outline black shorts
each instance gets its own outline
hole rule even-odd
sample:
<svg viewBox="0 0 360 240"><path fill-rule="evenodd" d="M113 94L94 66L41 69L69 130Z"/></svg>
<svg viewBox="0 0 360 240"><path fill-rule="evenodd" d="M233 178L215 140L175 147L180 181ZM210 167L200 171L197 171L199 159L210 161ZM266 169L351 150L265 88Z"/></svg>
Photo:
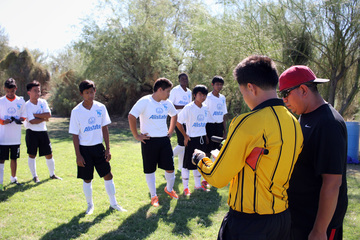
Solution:
<svg viewBox="0 0 360 240"><path fill-rule="evenodd" d="M82 167L78 166L77 169L78 169L77 178L80 178L84 180L91 180L93 179L94 167L101 178L105 176L112 171L109 162L106 161L105 156L105 149L103 145L101 144L96 144L98 145L90 146L79 146L80 152L85 161L85 167Z"/></svg>
<svg viewBox="0 0 360 240"><path fill-rule="evenodd" d="M200 136L202 137L197 137L191 138L191 140L187 143L189 144L185 147L185 151L183 163L183 168L190 169L188 170L193 170L197 169L197 166L193 164L192 163L192 156L194 152L195 149L198 149L205 152L206 150L206 136Z"/></svg>
<svg viewBox="0 0 360 240"><path fill-rule="evenodd" d="M141 147L143 162L143 170L145 174L152 173L156 171L157 165L161 169L170 171L174 170L173 152L172 149L169 137L162 137L150 138L149 140L145 140L146 144L141 142Z"/></svg>
<svg viewBox="0 0 360 240"><path fill-rule="evenodd" d="M209 139L209 144L207 144L207 151L205 152L209 153L213 150L216 149L220 150L220 143L218 143L211 141L211 137L214 136L223 137L223 132L224 130L223 123L207 123L206 126L206 132Z"/></svg>
<svg viewBox="0 0 360 240"><path fill-rule="evenodd" d="M9 160L9 151L10 153L10 159L14 159L15 160L20 157L20 145L0 145L0 160Z"/></svg>
<svg viewBox="0 0 360 240"><path fill-rule="evenodd" d="M39 156L44 156L52 154L52 150L50 140L47 131L32 131L31 129L27 129L26 132L26 137L25 137L27 149L27 153L30 155L35 155L36 157L37 152L38 147L39 149Z"/></svg>
<svg viewBox="0 0 360 240"><path fill-rule="evenodd" d="M290 236L290 228L291 220L290 213L287 209L283 212L276 214L270 215L248 214L235 211L230 208L229 212L225 216L221 225L218 236L218 240L228 240L232 239L241 240L288 240Z"/></svg>
<svg viewBox="0 0 360 240"><path fill-rule="evenodd" d="M290 237L291 235L290 239L293 240L298 240L307 239L311 231L312 230L310 230L303 228L304 229L297 228L293 228L293 227L291 228ZM343 228L341 225L340 227L331 229L332 228L328 228L327 231L327 236L329 240L342 240L343 238Z"/></svg>
<svg viewBox="0 0 360 240"><path fill-rule="evenodd" d="M177 137L177 142L179 146L184 146L184 137L180 131L177 127L176 125L175 129ZM183 127L186 133L186 125L184 124L183 123Z"/></svg>

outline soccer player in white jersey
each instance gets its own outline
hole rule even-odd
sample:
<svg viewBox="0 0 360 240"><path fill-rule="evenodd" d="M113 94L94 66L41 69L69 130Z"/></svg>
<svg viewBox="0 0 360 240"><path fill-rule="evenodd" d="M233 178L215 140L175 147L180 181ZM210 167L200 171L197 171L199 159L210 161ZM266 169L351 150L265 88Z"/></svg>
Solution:
<svg viewBox="0 0 360 240"><path fill-rule="evenodd" d="M165 178L167 183L164 190L172 199L178 199L178 196L173 189L175 178L173 155L170 139L175 127L177 119L177 112L173 104L168 99L172 85L171 81L165 78L160 78L155 81L153 88L153 94L145 96L138 100L129 113L128 118L131 131L135 139L141 142L141 146L143 162L143 170L145 174L146 180L151 196L151 204L155 207L159 207L159 200L156 191L156 183L155 172L157 167L165 170ZM140 134L138 133L136 120L139 116L140 122ZM171 118L170 125L168 129L166 121L168 114Z"/></svg>
<svg viewBox="0 0 360 240"><path fill-rule="evenodd" d="M94 206L92 194L92 183L94 168L95 168L100 177L104 179L105 188L109 198L110 204L110 208L119 211L127 211L117 203L115 195L116 192L110 165L109 161L111 160L110 146L108 126L111 122L105 105L95 100L96 87L94 82L90 80L85 80L80 83L79 88L80 93L84 100L80 103L72 110L70 120L69 131L73 136L73 142L75 150L77 166L77 178L83 179L83 190L88 206L85 214L92 214L94 210ZM102 145L104 140L106 148Z"/></svg>
<svg viewBox="0 0 360 240"><path fill-rule="evenodd" d="M186 104L190 103L192 99L191 96L191 91L188 87L189 79L188 80L188 75L186 73L182 73L178 75L180 85L177 86L172 89L170 93L169 99L174 105L177 110L178 115L179 114ZM178 145L173 149L173 152L174 156L178 156L178 168L181 172L183 165L184 152L185 152L184 140L183 136L177 127L175 127L175 129L177 137L177 141ZM182 127L186 128L185 126Z"/></svg>
<svg viewBox="0 0 360 240"><path fill-rule="evenodd" d="M11 173L10 182L20 185L20 184L17 180L16 174L17 166L17 159L20 155L21 133L21 122L25 119L26 115L25 108L25 102L23 98L15 95L17 88L16 81L12 78L10 78L5 81L4 86L5 96L0 98L0 191L4 191L3 181L4 175L4 164L5 160L9 160L9 151L10 153L10 163Z"/></svg>
<svg viewBox="0 0 360 240"><path fill-rule="evenodd" d="M27 115L25 123L26 131L26 139L27 152L29 156L28 161L28 165L33 178L34 183L40 183L36 170L36 164L35 160L36 158L38 148L39 150L39 156L45 156L47 165L49 171L50 179L55 179L62 180L61 178L55 175L55 162L52 154L52 150L50 140L47 132L46 121L48 121L51 116L51 112L46 100L40 98L41 94L41 87L38 81L35 80L27 84L27 92L30 98L25 104L26 110Z"/></svg>
<svg viewBox="0 0 360 240"><path fill-rule="evenodd" d="M194 96L194 101L186 105L180 113L178 117L177 126L184 137L185 152L182 171L182 179L184 190L184 195L190 197L191 193L188 186L189 180L190 170L192 170L194 178L195 184L195 190L210 191L201 184L201 174L197 170L197 166L193 164L191 160L195 149L206 151L206 144L208 141L206 134L206 125L208 117L208 109L203 103L207 97L208 91L207 87L203 85L198 85L194 87L192 92ZM183 127L184 123L186 126L186 131Z"/></svg>
<svg viewBox="0 0 360 240"><path fill-rule="evenodd" d="M208 108L209 111L208 122L206 125L206 132L209 139L209 144L207 144L207 153L209 154L212 150L216 149L220 150L220 143L213 142L211 139L212 136L216 136L221 137L225 139L227 134L226 127L226 117L227 111L226 100L225 96L220 93L222 89L224 84L224 79L220 76L216 76L212 79L212 83L213 91L208 93L207 97L204 103Z"/></svg>

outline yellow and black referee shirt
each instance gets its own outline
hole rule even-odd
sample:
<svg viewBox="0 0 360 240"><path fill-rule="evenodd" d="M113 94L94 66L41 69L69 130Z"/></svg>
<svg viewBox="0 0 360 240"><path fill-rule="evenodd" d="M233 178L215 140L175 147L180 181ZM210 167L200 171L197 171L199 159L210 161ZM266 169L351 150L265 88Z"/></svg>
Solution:
<svg viewBox="0 0 360 240"><path fill-rule="evenodd" d="M289 186L289 181L297 159L302 149L303 141L303 137L301 128L297 120L286 108L281 99L271 99L264 102L248 113L243 114L233 119L230 125L227 138L218 156L214 162L207 158L205 158L198 163L198 169L206 180L215 187L220 188L226 186L230 181L228 204L233 210L246 213L269 214L274 214L282 212L288 208L288 199L287 190ZM255 148L261 148L269 150L267 155L259 155L250 162L246 160Z"/></svg>

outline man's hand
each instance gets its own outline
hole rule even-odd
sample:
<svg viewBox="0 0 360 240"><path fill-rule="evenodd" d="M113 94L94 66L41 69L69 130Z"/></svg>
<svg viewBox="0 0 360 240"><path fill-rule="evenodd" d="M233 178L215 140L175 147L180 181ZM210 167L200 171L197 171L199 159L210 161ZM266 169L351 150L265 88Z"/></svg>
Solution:
<svg viewBox="0 0 360 240"><path fill-rule="evenodd" d="M148 135L148 133L143 134L137 135L136 140L143 142L145 144L146 144L145 140L149 140L150 138Z"/></svg>
<svg viewBox="0 0 360 240"><path fill-rule="evenodd" d="M77 165L80 167L85 167L85 161L83 157L82 156L82 155L78 156L76 158Z"/></svg>
<svg viewBox="0 0 360 240"><path fill-rule="evenodd" d="M106 149L105 152L105 158L108 163L111 159L111 156L110 149Z"/></svg>
<svg viewBox="0 0 360 240"><path fill-rule="evenodd" d="M327 237L326 231L324 232L317 232L317 231L313 229L310 233L308 237L308 240L325 240L329 239Z"/></svg>
<svg viewBox="0 0 360 240"><path fill-rule="evenodd" d="M191 139L187 134L184 138L184 146L186 147L189 141L191 141Z"/></svg>
<svg viewBox="0 0 360 240"><path fill-rule="evenodd" d="M22 123L21 119L16 119L16 118L12 116L11 118L11 122L13 122L13 121L17 124L22 124Z"/></svg>
<svg viewBox="0 0 360 240"><path fill-rule="evenodd" d="M195 148L192 158L192 162L196 167L198 163L198 162L202 160L205 156L206 157L205 153L203 151L196 149Z"/></svg>

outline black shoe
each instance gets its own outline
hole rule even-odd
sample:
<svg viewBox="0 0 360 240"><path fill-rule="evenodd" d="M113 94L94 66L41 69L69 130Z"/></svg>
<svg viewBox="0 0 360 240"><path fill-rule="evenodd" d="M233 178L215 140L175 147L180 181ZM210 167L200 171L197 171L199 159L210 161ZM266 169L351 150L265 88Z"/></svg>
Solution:
<svg viewBox="0 0 360 240"><path fill-rule="evenodd" d="M61 180L63 179L59 177L54 174L55 175L50 176L51 179L56 179Z"/></svg>
<svg viewBox="0 0 360 240"><path fill-rule="evenodd" d="M11 184L15 184L19 186L24 185L20 183L16 180L13 182L11 182Z"/></svg>
<svg viewBox="0 0 360 240"><path fill-rule="evenodd" d="M34 183L39 183L40 181L38 177L37 176L33 178Z"/></svg>

